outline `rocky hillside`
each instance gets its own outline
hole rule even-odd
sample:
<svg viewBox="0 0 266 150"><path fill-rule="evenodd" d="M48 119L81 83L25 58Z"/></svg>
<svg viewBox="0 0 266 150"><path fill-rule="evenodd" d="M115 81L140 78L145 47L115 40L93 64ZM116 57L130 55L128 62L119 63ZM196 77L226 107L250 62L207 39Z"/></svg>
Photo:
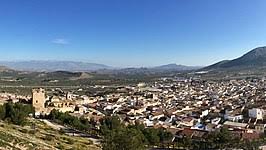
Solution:
<svg viewBox="0 0 266 150"><path fill-rule="evenodd" d="M225 60L214 64L204 68L202 70L241 70L250 69L252 70L257 69L266 68L266 47L259 47L252 50L240 57L233 60Z"/></svg>

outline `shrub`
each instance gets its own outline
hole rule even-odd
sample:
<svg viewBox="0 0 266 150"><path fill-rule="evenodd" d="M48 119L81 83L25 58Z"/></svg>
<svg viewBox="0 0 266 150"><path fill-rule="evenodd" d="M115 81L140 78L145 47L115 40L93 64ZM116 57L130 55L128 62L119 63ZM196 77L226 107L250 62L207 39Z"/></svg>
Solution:
<svg viewBox="0 0 266 150"><path fill-rule="evenodd" d="M43 137L43 140L50 141L54 140L54 136L50 135L47 135Z"/></svg>
<svg viewBox="0 0 266 150"><path fill-rule="evenodd" d="M28 130L26 129L20 129L19 131L23 133L28 133Z"/></svg>

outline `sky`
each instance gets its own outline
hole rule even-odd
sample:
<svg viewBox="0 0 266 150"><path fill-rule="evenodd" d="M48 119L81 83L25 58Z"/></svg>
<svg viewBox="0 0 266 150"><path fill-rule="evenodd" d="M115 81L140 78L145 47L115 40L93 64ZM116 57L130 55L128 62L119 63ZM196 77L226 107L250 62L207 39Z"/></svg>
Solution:
<svg viewBox="0 0 266 150"><path fill-rule="evenodd" d="M29 60L67 60L100 63L117 67L146 66L154 66L172 63L187 65L202 66L208 65L226 59L233 59L242 55L252 49L259 46L266 46L266 0L22 0L0 0L0 60L8 61Z"/></svg>

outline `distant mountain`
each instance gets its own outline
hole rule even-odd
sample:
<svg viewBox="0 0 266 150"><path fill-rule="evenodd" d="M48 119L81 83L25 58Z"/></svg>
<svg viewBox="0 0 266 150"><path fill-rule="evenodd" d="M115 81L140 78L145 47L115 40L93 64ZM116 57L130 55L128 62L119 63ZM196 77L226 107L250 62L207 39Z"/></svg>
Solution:
<svg viewBox="0 0 266 150"><path fill-rule="evenodd" d="M238 70L251 69L266 68L266 47L259 47L252 50L240 57L233 60L225 60L209 66L202 69L200 70Z"/></svg>
<svg viewBox="0 0 266 150"><path fill-rule="evenodd" d="M6 66L15 70L26 71L46 71L50 72L55 71L68 71L72 72L93 71L103 69L110 69L114 68L106 65L93 63L80 62L68 61L0 61L0 65Z"/></svg>
<svg viewBox="0 0 266 150"><path fill-rule="evenodd" d="M173 64L169 64L165 65L152 67L147 67L133 68L135 67L130 68L126 68L111 70L99 70L96 72L100 73L107 74L126 75L161 75L165 75L169 74L182 72L187 71L196 70L200 68L201 67L193 66L188 66Z"/></svg>
<svg viewBox="0 0 266 150"><path fill-rule="evenodd" d="M152 67L130 68L120 68L120 69L105 65L101 64L91 63L82 62L68 61L37 61L33 60L35 61L0 61L0 65L19 71L43 72L45 71L48 72L64 71L71 72L87 72L96 71L101 73L114 74L124 73L127 74L150 74L164 72L175 72L193 70L201 68L199 67L192 66L188 66L173 64L169 64L160 66ZM1 72L1 68L0 66L0 70ZM4 68L2 69L6 69L8 68Z"/></svg>
<svg viewBox="0 0 266 150"><path fill-rule="evenodd" d="M183 65L171 64L166 64L168 65L164 65L150 68L151 69L168 70L173 70L182 71L193 70L198 69L203 67L197 66L187 66Z"/></svg>

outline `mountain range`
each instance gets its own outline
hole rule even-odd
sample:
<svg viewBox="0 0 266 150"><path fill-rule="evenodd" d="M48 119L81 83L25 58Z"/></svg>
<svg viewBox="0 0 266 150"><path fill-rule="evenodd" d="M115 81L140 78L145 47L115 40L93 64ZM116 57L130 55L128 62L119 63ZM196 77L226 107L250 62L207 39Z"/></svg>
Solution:
<svg viewBox="0 0 266 150"><path fill-rule="evenodd" d="M80 72L87 71L93 71L103 69L113 69L113 67L101 64L91 63L84 62L66 61L49 61L36 60L32 61L0 61L0 65L5 66L11 69L21 71L35 71L40 72L44 71L48 72L59 71Z"/></svg>
<svg viewBox="0 0 266 150"><path fill-rule="evenodd" d="M82 62L70 61L37 61L39 60L31 61L0 61L0 71L5 71L11 69L9 70L27 71L31 71L44 72L42 71L51 72L58 71L81 72L90 72L95 71L99 73L124 74L142 74L165 73L171 73L183 71L190 71L194 70L201 71L246 71L264 69L266 70L266 46L262 47L258 47L252 50L240 57L232 60L224 60L211 65L206 67L192 66L179 65L175 64L170 64L152 67L117 68L110 66L102 64Z"/></svg>
<svg viewBox="0 0 266 150"><path fill-rule="evenodd" d="M69 61L50 61L35 60L31 61L0 61L0 64L5 71L9 68L13 70L24 71L33 71L41 72L45 71L48 72L59 71L80 72L89 72L93 71L108 72L122 72L127 70L138 72L142 72L143 70L154 71L183 71L199 69L201 67L193 66L189 66L173 64L162 65L162 66L139 68L118 68L102 64L92 63L83 62Z"/></svg>

